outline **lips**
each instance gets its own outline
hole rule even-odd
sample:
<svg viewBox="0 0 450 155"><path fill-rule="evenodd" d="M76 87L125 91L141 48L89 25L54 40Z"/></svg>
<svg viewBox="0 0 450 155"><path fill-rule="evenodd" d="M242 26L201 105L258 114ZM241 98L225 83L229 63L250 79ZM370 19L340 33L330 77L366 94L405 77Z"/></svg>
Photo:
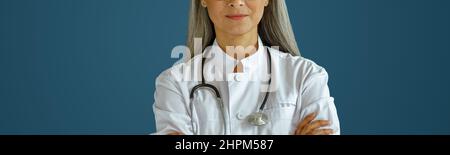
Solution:
<svg viewBox="0 0 450 155"><path fill-rule="evenodd" d="M241 20L249 16L245 14L233 14L231 15L226 15L227 18L234 20Z"/></svg>

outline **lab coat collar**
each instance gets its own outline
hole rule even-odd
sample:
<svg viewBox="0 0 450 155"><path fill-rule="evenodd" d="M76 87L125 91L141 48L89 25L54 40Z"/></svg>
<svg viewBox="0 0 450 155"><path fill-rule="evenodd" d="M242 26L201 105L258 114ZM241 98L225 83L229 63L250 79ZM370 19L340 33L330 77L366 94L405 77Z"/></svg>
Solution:
<svg viewBox="0 0 450 155"><path fill-rule="evenodd" d="M261 71L266 69L267 67L266 63L267 59L267 55L264 48L262 41L258 35L258 48L256 52L249 56L240 60L243 65L243 72L241 73L233 73L234 67L240 62L227 54L220 48L216 39L210 49L205 51L204 56L206 59L205 70L211 69L212 65L213 66L216 76L226 77L226 79L230 79L230 76L234 76L237 74L241 75L243 77L250 77L253 79L262 73ZM207 73L209 72L204 72Z"/></svg>

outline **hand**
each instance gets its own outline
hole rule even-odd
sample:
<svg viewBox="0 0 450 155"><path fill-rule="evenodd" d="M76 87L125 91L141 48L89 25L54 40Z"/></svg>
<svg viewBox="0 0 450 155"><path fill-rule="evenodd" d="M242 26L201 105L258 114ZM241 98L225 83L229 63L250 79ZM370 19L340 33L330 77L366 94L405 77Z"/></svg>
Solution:
<svg viewBox="0 0 450 155"><path fill-rule="evenodd" d="M169 132L168 135L185 135L183 133L174 131L175 132Z"/></svg>
<svg viewBox="0 0 450 155"><path fill-rule="evenodd" d="M323 127L328 125L331 123L327 120L319 120L313 121L317 115L317 113L312 113L305 117L305 119L300 122L294 134L297 135L330 135L334 133L335 132L331 129L320 129L318 128Z"/></svg>

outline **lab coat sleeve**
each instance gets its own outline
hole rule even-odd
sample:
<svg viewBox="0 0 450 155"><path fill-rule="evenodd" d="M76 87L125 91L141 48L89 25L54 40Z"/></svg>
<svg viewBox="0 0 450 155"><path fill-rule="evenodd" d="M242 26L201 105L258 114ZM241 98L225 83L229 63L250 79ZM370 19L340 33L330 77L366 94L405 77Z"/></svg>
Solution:
<svg viewBox="0 0 450 155"><path fill-rule="evenodd" d="M155 115L156 129L156 135L167 134L174 131L189 135L193 134L191 129L191 119L184 99L179 86L176 82L174 78L169 74L171 72L163 72L157 77L155 85L156 89L154 95L155 101L153 105L153 110Z"/></svg>
<svg viewBox="0 0 450 155"><path fill-rule="evenodd" d="M340 128L339 121L336 108L334 102L334 98L330 96L329 88L327 82L328 84L328 75L325 69L321 67L316 67L318 68L313 68L305 78L304 86L302 88L301 93L301 97L299 102L302 103L301 108L300 117L300 121L304 119L308 115L314 112L319 112L315 119L316 120L330 120L330 125L322 128L333 129L335 135L340 135Z"/></svg>

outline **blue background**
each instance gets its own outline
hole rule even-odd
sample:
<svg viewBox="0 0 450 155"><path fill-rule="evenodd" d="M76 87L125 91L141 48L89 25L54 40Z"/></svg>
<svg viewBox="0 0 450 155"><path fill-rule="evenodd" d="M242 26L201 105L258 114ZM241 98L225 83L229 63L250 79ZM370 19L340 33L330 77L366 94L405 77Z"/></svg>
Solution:
<svg viewBox="0 0 450 155"><path fill-rule="evenodd" d="M146 134L156 131L152 109L155 78L159 73L173 64L177 59L170 58L171 49L186 42L188 1L120 0L0 0L0 134ZM450 96L448 92L450 75L450 0L288 0L290 15L302 55L325 67L330 75L329 85L337 107L341 123L342 134L450 134Z"/></svg>

